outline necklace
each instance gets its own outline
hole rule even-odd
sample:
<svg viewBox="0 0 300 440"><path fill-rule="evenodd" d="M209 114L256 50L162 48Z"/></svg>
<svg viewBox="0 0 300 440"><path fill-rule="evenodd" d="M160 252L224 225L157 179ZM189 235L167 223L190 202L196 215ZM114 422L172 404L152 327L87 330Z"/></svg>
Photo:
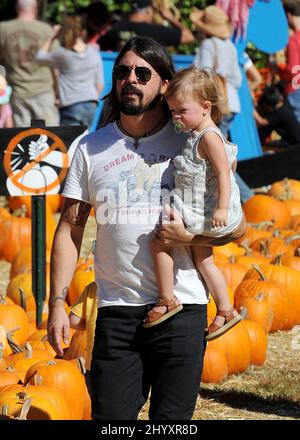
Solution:
<svg viewBox="0 0 300 440"><path fill-rule="evenodd" d="M139 140L144 137L146 137L152 134L162 123L165 119L165 115L164 115L157 125L155 125L152 129L140 136L136 137L129 133L123 126L120 119L118 122L120 127L125 134L133 138L134 138L134 145L135 149L137 149L139 145Z"/></svg>

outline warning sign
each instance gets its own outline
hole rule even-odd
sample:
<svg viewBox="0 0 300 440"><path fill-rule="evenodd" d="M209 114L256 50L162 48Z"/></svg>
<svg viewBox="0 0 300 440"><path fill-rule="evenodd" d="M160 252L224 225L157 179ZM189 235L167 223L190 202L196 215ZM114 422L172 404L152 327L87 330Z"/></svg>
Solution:
<svg viewBox="0 0 300 440"><path fill-rule="evenodd" d="M1 157L0 170L0 195L29 195L56 194L62 191L65 178L74 153L80 139L87 134L86 127L73 126L72 127L38 128L14 129L0 129L0 153Z"/></svg>

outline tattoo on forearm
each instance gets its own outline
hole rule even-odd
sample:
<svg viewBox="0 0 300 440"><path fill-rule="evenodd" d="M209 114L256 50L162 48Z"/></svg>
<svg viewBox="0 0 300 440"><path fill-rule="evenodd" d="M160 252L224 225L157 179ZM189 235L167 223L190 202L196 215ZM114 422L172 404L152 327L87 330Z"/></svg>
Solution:
<svg viewBox="0 0 300 440"><path fill-rule="evenodd" d="M51 305L53 305L58 301L62 301L64 302L66 297L68 293L68 287L66 287L62 289L62 294L55 297L51 300Z"/></svg>
<svg viewBox="0 0 300 440"><path fill-rule="evenodd" d="M85 202L78 200L74 199L66 198L62 210L61 215L61 219L71 224L76 226L80 226L84 227L88 218L91 209L91 205Z"/></svg>

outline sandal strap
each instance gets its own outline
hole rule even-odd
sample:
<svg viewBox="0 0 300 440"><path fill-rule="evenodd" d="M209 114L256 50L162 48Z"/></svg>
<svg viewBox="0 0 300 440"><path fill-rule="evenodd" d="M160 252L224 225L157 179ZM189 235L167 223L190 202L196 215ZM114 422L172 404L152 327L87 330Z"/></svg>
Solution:
<svg viewBox="0 0 300 440"><path fill-rule="evenodd" d="M218 310L217 311L216 316L218 316L225 317L226 321L233 319L235 317L233 313L236 310L233 308L228 311Z"/></svg>
<svg viewBox="0 0 300 440"><path fill-rule="evenodd" d="M167 307L168 310L170 306L176 306L176 301L177 297L174 295L171 300L160 298L157 299L156 304L158 306L163 306Z"/></svg>

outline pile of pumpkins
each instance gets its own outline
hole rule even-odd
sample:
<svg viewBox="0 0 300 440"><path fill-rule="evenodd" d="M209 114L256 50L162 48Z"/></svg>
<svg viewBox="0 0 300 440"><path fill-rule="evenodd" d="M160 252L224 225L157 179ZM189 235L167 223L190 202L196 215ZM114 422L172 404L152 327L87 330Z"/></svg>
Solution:
<svg viewBox="0 0 300 440"><path fill-rule="evenodd" d="M257 194L243 205L247 221L247 230L245 236L233 243L213 249L216 263L226 279L232 304L246 317L229 331L217 339L209 342L205 352L202 382L217 384L232 374L242 373L250 365L262 365L266 358L268 333L280 330L289 330L300 323L300 221L300 182L288 179L272 184L269 194ZM72 330L72 337L69 346L64 345L65 353L64 359L56 359L55 354L47 340L46 327L48 310L47 305L49 286L44 306L43 321L38 330L35 325L35 303L31 288L31 245L26 242L11 259L10 278L6 293L0 300L0 418L39 419L90 419L90 400L84 381L84 360L86 348L86 332ZM68 294L66 309L76 302L84 288L94 280L93 259L79 260ZM208 306L208 325L212 322L216 313L214 301L211 297ZM0 229L3 225L4 219L12 214L3 210L0 214ZM3 256L4 246L0 242L0 250ZM51 252L47 252L47 265Z"/></svg>

